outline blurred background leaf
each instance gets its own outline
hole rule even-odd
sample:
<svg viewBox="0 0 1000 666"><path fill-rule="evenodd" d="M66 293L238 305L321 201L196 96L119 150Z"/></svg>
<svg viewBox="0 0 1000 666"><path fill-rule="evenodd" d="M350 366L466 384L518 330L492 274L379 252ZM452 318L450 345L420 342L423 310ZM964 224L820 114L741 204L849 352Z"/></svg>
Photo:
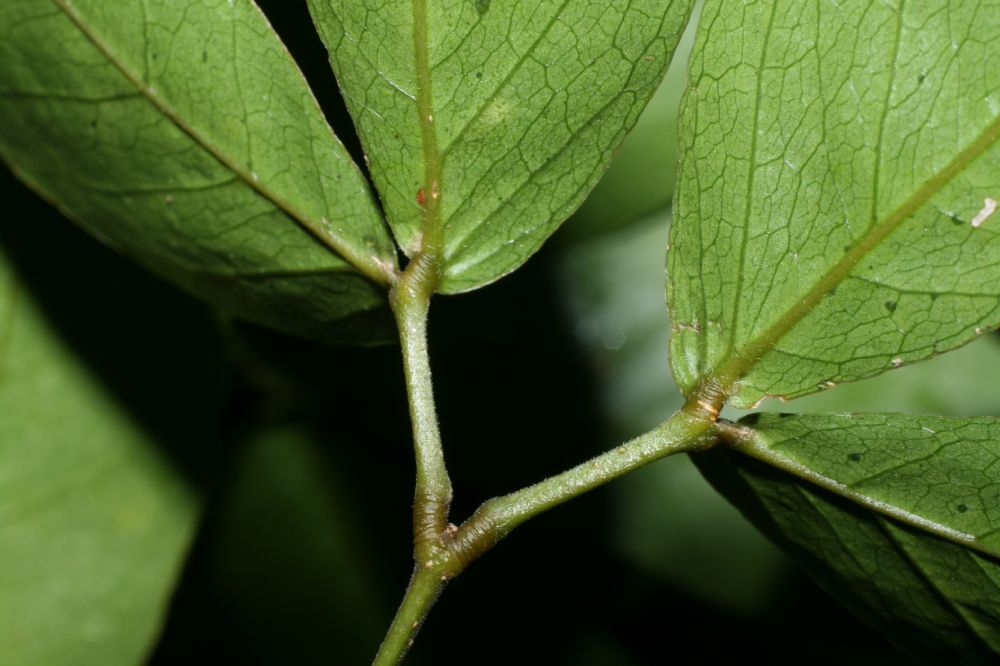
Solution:
<svg viewBox="0 0 1000 666"><path fill-rule="evenodd" d="M201 491L213 461L222 410L223 378L213 320L206 311L74 230L40 202L20 192L4 200L20 207L17 220L0 227L0 602L0 662L13 665L140 664L158 634L201 513Z"/></svg>

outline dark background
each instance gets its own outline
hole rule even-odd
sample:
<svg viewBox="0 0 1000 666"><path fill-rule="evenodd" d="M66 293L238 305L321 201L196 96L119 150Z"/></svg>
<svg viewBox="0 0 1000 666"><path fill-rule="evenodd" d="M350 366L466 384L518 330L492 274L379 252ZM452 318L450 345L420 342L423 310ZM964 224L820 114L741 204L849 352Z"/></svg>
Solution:
<svg viewBox="0 0 1000 666"><path fill-rule="evenodd" d="M0 229L0 241L59 331L138 418L168 424L170 394L199 379L206 358L225 359L228 394L217 449L191 451L179 443L169 452L202 492L207 510L151 664L182 664L209 660L245 664L352 664L370 661L410 575L410 507L413 472L410 434L398 349L331 348L230 322L220 323L218 334L196 335L191 331L215 330L216 318L208 309L87 237L4 172L3 189L9 220ZM630 476L527 523L449 586L418 639L409 663L649 664L674 661L682 650L707 663L748 656L775 664L894 663L897 659L880 637L862 626L783 560L765 598L738 609L691 592L699 586L676 585L634 562L620 544L620 505L615 496L638 487ZM443 434L455 490L454 517L464 519L485 499L533 483L619 443L622 426L610 422L602 403L600 381L567 311L557 268L576 240L563 233L517 273L473 294L436 299L432 312L431 347ZM260 2L304 70L338 134L357 158L361 152L303 2ZM150 374L150 388L121 380L128 358L100 332L139 317L164 335L134 342L144 355L188 359L184 372ZM754 553L729 552L726 578L752 585ZM653 522L664 508L651 503L642 509ZM703 544L691 544L690 558L706 557Z"/></svg>

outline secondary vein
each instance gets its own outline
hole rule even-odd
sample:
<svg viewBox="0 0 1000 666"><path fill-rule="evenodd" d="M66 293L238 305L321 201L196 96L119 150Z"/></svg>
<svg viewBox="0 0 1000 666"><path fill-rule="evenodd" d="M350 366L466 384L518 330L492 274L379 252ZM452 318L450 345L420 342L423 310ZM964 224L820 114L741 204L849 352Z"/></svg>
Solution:
<svg viewBox="0 0 1000 666"><path fill-rule="evenodd" d="M703 380L698 392L707 395L717 407L728 397L736 383L749 372L764 355L769 351L829 293L848 277L855 266L904 222L913 215L969 165L1000 140L1000 117L998 117L967 147L948 164L920 187L885 219L871 228L802 298L768 329L719 366L710 376Z"/></svg>
<svg viewBox="0 0 1000 666"><path fill-rule="evenodd" d="M144 97L167 119L242 180L247 185L288 215L308 233L330 249L337 255L351 264L370 279L381 285L387 285L389 281L387 271L378 258L355 250L352 246L318 221L311 219L305 214L268 187L212 143L187 122L163 99L144 83L141 77L131 70L64 0L51 0L55 5L129 82Z"/></svg>

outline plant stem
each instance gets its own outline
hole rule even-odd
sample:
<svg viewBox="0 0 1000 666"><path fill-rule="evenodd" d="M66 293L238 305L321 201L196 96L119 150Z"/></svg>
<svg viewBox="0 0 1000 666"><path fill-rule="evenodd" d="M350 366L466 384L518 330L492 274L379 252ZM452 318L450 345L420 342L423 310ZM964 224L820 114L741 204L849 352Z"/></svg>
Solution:
<svg viewBox="0 0 1000 666"><path fill-rule="evenodd" d="M433 556L436 543L447 527L452 488L446 468L437 420L427 345L427 318L431 294L435 280L433 261L425 255L416 257L391 291L390 300L398 324L413 433L416 463L416 484L414 502L414 531L415 553L418 563Z"/></svg>
<svg viewBox="0 0 1000 666"><path fill-rule="evenodd" d="M373 662L373 666L394 666L404 657L424 619L439 595L445 583L438 572L417 565L406 592L390 628Z"/></svg>
<svg viewBox="0 0 1000 666"><path fill-rule="evenodd" d="M445 463L436 414L427 344L427 318L431 296L438 278L434 253L418 254L397 278L390 293L390 302L399 328L416 459L416 482L413 511L415 571L397 613L375 660L375 665L399 663L410 646L422 622L447 581L460 573L468 564L495 545L515 527L538 514L660 458L674 453L706 449L716 441L715 413L686 407L655 429L570 470L512 494L485 502L459 529L448 523L452 489Z"/></svg>
<svg viewBox="0 0 1000 666"><path fill-rule="evenodd" d="M506 536L512 529L531 518L560 504L663 457L680 452L692 452L707 449L716 443L716 424L711 420L693 415L683 409L654 429L616 448L560 474L514 493L487 501L456 531L448 545L459 565L459 571Z"/></svg>
<svg viewBox="0 0 1000 666"><path fill-rule="evenodd" d="M416 549L417 565L406 594L375 661L377 665L398 663L411 644L424 618L436 600L447 581L461 573L468 564L491 548L519 524L566 501L663 457L680 452L693 452L709 448L717 442L716 423L696 410L686 409L680 411L655 429L572 469L517 492L487 501L459 528L447 525L447 507L444 512L444 526L436 533L427 532L426 553L422 554L419 542ZM443 459L439 471L444 474ZM418 462L422 454L418 445ZM418 490L421 485L418 471ZM447 487L450 499L450 483Z"/></svg>

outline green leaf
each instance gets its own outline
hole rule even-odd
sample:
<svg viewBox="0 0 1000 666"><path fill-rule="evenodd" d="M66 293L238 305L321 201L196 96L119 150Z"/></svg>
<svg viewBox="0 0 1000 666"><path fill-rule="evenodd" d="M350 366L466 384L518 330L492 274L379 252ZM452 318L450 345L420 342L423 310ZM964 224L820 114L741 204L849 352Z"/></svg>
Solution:
<svg viewBox="0 0 1000 666"><path fill-rule="evenodd" d="M763 415L734 446L743 455L723 450L695 460L709 479L763 530L799 559L821 585L869 623L888 633L899 646L938 664L943 659L965 663L994 663L1000 650L1000 518L1000 420L993 418L958 419L887 414ZM774 470L776 466L800 478Z"/></svg>
<svg viewBox="0 0 1000 666"><path fill-rule="evenodd" d="M681 114L681 165L669 261L673 370L683 391L746 407L768 396L793 397L868 376L957 347L1000 323L1000 218L986 215L1000 192L1000 80L989 75L1000 62L1000 4L993 0L948 4L908 2L805 3L773 0L747 3L713 1L707 2L691 63L690 85Z"/></svg>
<svg viewBox="0 0 1000 666"><path fill-rule="evenodd" d="M807 396L795 401L793 411L816 413L869 411L932 414L960 417L989 415L1000 416L1000 404L996 389L996 379L1000 374L1000 336L991 335L978 338L964 347L917 364L902 367L894 371L856 382L841 385L832 390ZM773 401L762 406L763 410L775 412L788 411L788 405ZM743 410L732 410L733 416Z"/></svg>
<svg viewBox="0 0 1000 666"><path fill-rule="evenodd" d="M691 10L692 0L666 0L495 2L424 0L312 0L308 1L369 158L371 171L395 236L408 256L430 251L438 256L444 270L439 290L451 293L474 289L519 267L580 203L597 180L660 81Z"/></svg>
<svg viewBox="0 0 1000 666"><path fill-rule="evenodd" d="M109 259L102 253L85 252L72 256L62 252L35 253L34 272L51 275L45 261L62 258L64 268L87 272L67 288L64 276L50 278L46 292L60 296L56 313L18 278L0 253L0 565L0 651L3 663L20 666L127 665L143 663L151 643L156 639L175 582L200 516L200 498L177 465L210 459L221 399L222 376L212 354L210 317L192 317L191 307L175 308L169 299L133 305L128 318L115 319L107 311L130 307L124 296L152 299L161 294L142 281L110 283L90 279L93 272L105 275L107 264L88 265L87 261ZM71 328L76 349L97 347L101 353L78 354L55 331ZM98 296L90 288L97 284L108 285ZM135 277L129 272L114 271L115 278Z"/></svg>
<svg viewBox="0 0 1000 666"><path fill-rule="evenodd" d="M696 2L691 19L675 50L671 64L656 93L616 153L610 167L564 229L563 238L581 239L638 223L654 213L668 209L673 199L677 160L677 116L687 74L687 63L693 45L695 30L700 12L700 3Z"/></svg>
<svg viewBox="0 0 1000 666"><path fill-rule="evenodd" d="M990 555L1000 556L1000 419L992 417L960 418L874 413L829 415L753 414L740 422L753 425L734 447L738 450L817 484L873 510Z"/></svg>
<svg viewBox="0 0 1000 666"><path fill-rule="evenodd" d="M624 441L657 425L665 412L681 408L683 399L666 369L669 330L663 325L663 248L671 219L668 210L637 224L560 248L557 268L558 284L571 326L596 378L598 403L611 440ZM626 563L700 601L743 615L756 616L767 610L789 561L704 480L687 456L672 456L631 474L613 493L613 544ZM694 549L700 556L691 558Z"/></svg>
<svg viewBox="0 0 1000 666"><path fill-rule="evenodd" d="M377 557L366 541L364 501L349 493L336 465L329 460L330 445L298 424L263 428L251 434L232 471L233 476L217 509L217 526L210 539L212 558L211 578L225 604L228 617L254 654L259 655L262 663L364 663L379 643L390 608L381 608L378 603L378 579L372 563Z"/></svg>
<svg viewBox="0 0 1000 666"><path fill-rule="evenodd" d="M334 136L300 73L262 14L250 0L157 0L107 3L103 0L7 0L0 10L0 153L22 179L105 241L189 289L246 318L278 328L325 339L371 340L369 320L378 320L384 294L378 286L395 260L393 247L360 172Z"/></svg>

